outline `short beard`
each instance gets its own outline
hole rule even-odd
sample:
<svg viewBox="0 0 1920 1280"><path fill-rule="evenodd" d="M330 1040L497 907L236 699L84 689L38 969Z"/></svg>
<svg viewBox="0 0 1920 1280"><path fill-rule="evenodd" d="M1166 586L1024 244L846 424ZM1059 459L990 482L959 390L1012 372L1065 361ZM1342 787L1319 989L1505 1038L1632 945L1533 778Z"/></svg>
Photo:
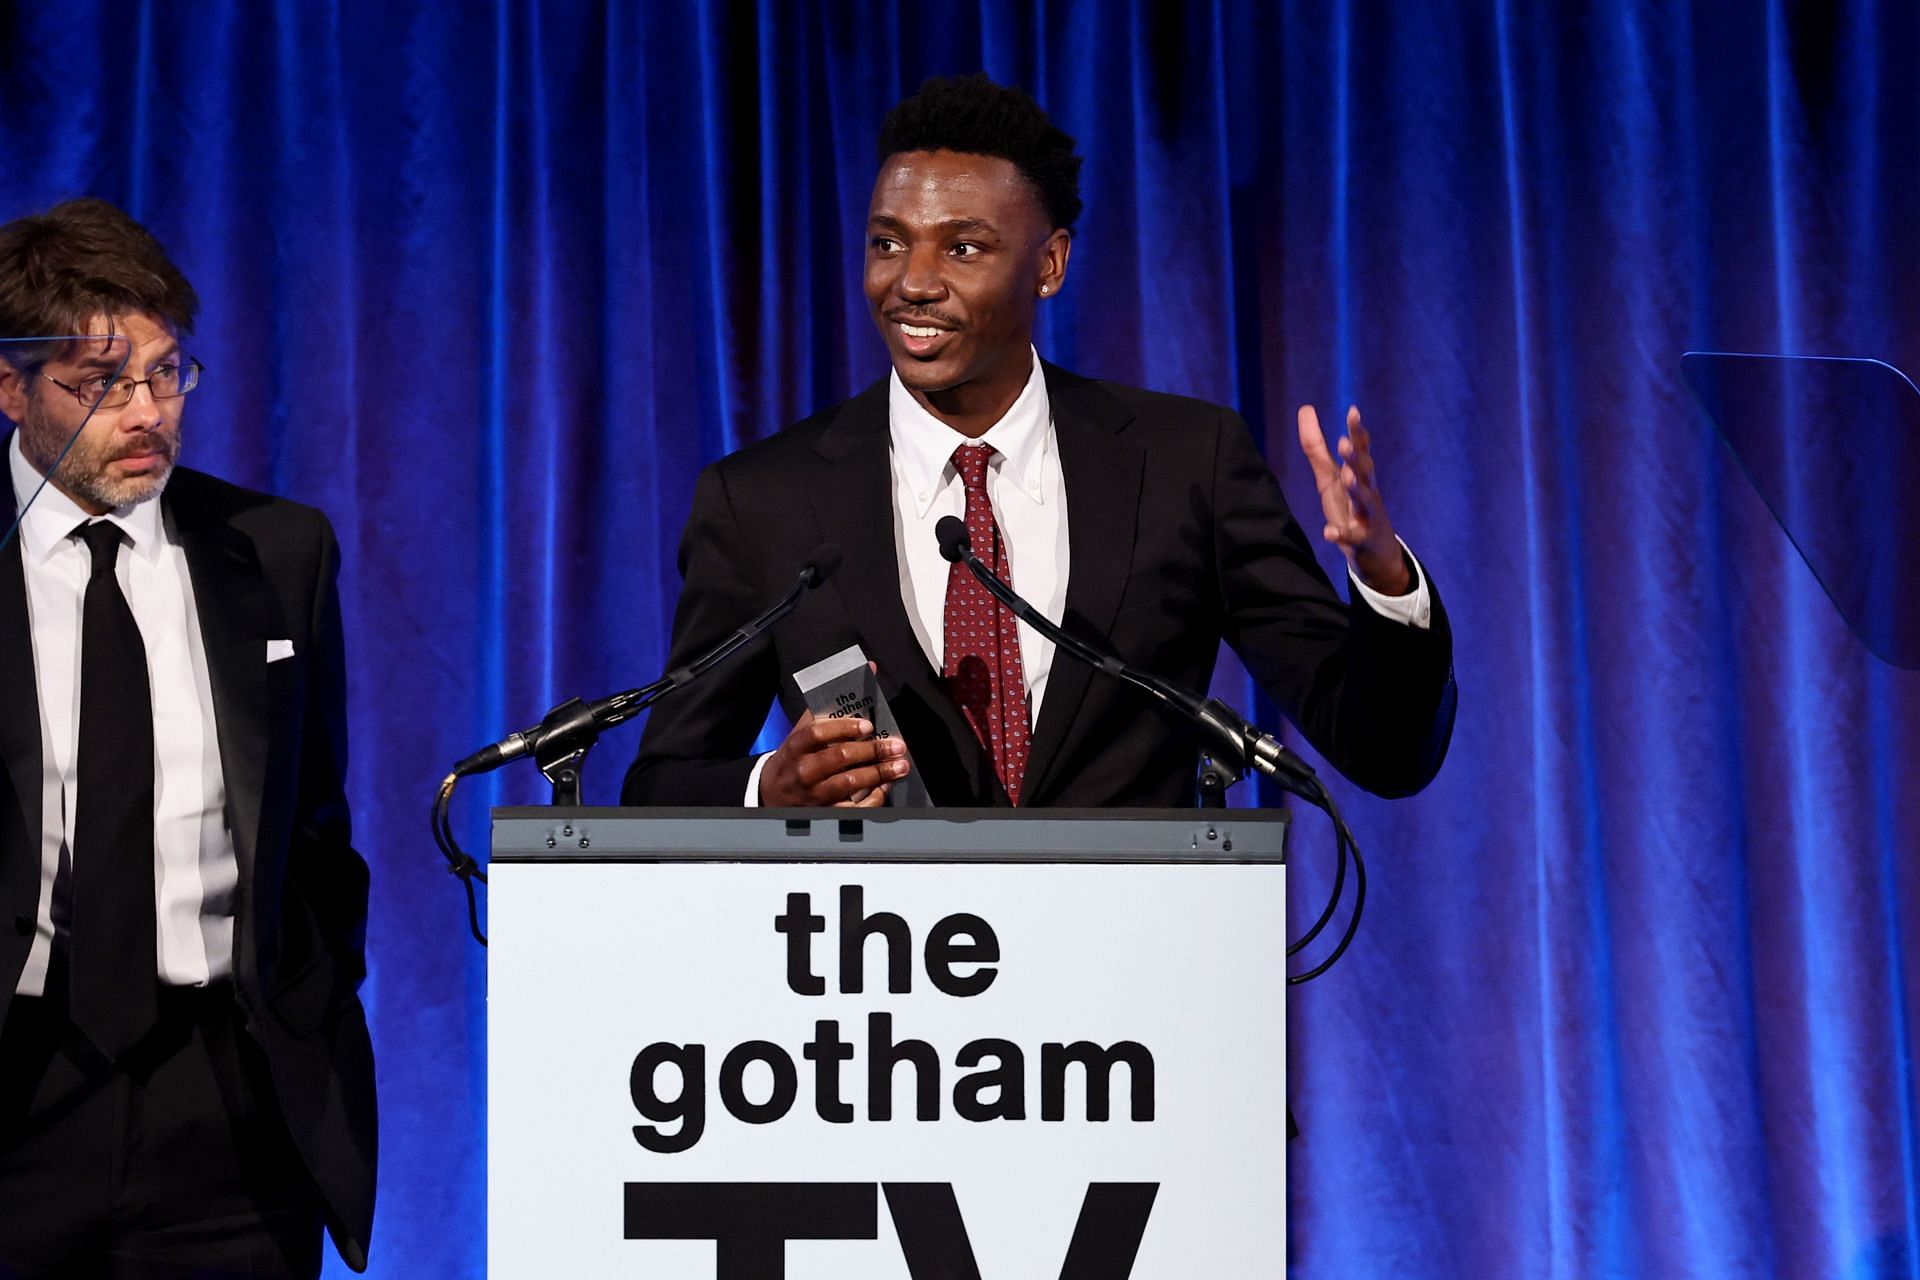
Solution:
<svg viewBox="0 0 1920 1280"><path fill-rule="evenodd" d="M22 454L68 495L111 509L133 506L161 496L180 453L180 432L163 426L148 432L137 443L158 447L165 455L167 463L156 472L117 479L108 473L108 465L124 453L83 429L62 460L59 455L72 431L53 422L43 405L36 400L30 403L20 431Z"/></svg>

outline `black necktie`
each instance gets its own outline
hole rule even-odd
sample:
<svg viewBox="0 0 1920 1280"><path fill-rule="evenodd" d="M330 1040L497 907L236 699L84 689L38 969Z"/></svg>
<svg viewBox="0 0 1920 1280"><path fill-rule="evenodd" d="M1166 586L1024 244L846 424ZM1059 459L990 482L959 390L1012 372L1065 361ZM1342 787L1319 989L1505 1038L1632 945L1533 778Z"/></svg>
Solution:
<svg viewBox="0 0 1920 1280"><path fill-rule="evenodd" d="M138 626L113 572L123 536L116 525L98 520L76 530L92 555L92 570L84 598L77 767L77 802L72 845L72 897L70 995L72 1023L104 1054L117 1060L153 1026L158 1016L155 877L153 710L145 652Z"/></svg>

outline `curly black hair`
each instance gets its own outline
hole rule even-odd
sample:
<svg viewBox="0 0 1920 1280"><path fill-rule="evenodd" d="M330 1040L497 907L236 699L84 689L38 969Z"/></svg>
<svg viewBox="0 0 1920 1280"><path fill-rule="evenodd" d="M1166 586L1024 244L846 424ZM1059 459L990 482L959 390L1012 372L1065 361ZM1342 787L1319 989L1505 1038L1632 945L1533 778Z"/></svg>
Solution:
<svg viewBox="0 0 1920 1280"><path fill-rule="evenodd" d="M996 84L982 72L966 76L933 77L925 81L915 93L894 106L883 121L878 141L879 161L903 152L944 150L1009 160L1033 187L1054 226L1071 232L1083 206L1079 193L1080 156L1075 153L1075 140L1051 123L1036 101L1021 89Z"/></svg>

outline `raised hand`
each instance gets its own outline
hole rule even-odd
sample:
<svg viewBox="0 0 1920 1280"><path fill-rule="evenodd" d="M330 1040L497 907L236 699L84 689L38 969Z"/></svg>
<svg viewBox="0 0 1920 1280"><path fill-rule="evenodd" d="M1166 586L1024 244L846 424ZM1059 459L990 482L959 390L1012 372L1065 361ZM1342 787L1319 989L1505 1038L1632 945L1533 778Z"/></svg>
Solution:
<svg viewBox="0 0 1920 1280"><path fill-rule="evenodd" d="M1339 462L1330 451L1313 405L1302 405L1297 414L1300 445L1312 469L1325 520L1323 538L1341 549L1358 579L1383 595L1402 595L1413 589L1414 582L1377 486L1368 432L1356 407L1350 407L1346 418L1347 434L1338 443Z"/></svg>

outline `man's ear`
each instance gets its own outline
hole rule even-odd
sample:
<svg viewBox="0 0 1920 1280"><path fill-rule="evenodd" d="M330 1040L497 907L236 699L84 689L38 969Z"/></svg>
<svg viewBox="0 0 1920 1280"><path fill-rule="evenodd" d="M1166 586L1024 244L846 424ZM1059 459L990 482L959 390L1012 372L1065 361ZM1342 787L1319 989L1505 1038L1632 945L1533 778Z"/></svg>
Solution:
<svg viewBox="0 0 1920 1280"><path fill-rule="evenodd" d="M24 421L28 399L29 378L25 373L4 359L0 359L0 413L17 425Z"/></svg>
<svg viewBox="0 0 1920 1280"><path fill-rule="evenodd" d="M1042 250L1040 278L1038 282L1043 296L1057 295L1063 287L1071 245L1071 236L1065 229L1056 228L1049 236Z"/></svg>

